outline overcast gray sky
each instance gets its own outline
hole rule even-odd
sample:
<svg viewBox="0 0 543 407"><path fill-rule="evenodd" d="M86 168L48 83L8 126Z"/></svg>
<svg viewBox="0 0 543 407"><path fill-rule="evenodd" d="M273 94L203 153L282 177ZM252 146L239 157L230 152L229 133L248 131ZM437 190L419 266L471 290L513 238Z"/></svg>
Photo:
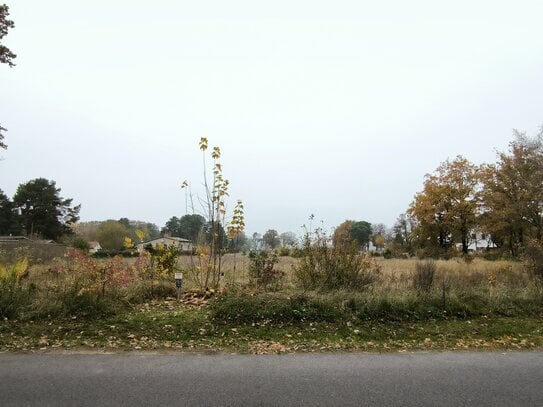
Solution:
<svg viewBox="0 0 543 407"><path fill-rule="evenodd" d="M442 161L460 154L477 163L494 161L496 150L505 150L515 127L534 135L543 121L543 1L289 1L71 0L6 0L16 26L3 41L18 55L16 68L0 67L0 123L9 130L6 136L9 149L0 153L0 187L11 197L18 184L40 176L56 181L64 196L82 204L82 221L124 217L164 224L169 217L185 213L185 196L179 185L185 179L192 181L194 192L200 190L201 166L198 142L203 135L222 148L224 173L231 183L231 198L245 201L248 234L273 229L298 232L311 213L328 226L335 226L347 218L391 225L421 188L424 174L433 171Z"/></svg>

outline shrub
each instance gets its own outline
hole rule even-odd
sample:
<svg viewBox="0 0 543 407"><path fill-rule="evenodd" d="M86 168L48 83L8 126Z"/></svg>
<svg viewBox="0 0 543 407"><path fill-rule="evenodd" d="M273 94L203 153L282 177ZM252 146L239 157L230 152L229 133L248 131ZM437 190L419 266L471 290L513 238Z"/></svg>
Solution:
<svg viewBox="0 0 543 407"><path fill-rule="evenodd" d="M142 299L159 298L176 294L174 287L164 290L162 286L162 281L166 278L172 281L175 272L179 270L178 265L179 251L175 246L159 245L154 248L150 246L144 250L132 266L132 270L134 275L138 276L140 280L130 294L131 300L136 300L135 295L141 294Z"/></svg>
<svg viewBox="0 0 543 407"><path fill-rule="evenodd" d="M95 318L115 314L121 306L120 299L111 295L105 296L101 294L100 290L95 287L86 287L82 284L74 280L64 286L60 289L53 292L53 296L49 296L49 301L41 304L35 304L34 313L36 315L55 317L62 316L78 316L90 318Z"/></svg>
<svg viewBox="0 0 543 407"><path fill-rule="evenodd" d="M67 260L57 271L69 274L69 277L76 276L81 283L84 289L98 290L103 296L108 291L114 291L129 284L133 277L133 273L129 266L119 256L111 258L106 261L97 261L85 254L76 250L72 250L65 255Z"/></svg>
<svg viewBox="0 0 543 407"><path fill-rule="evenodd" d="M75 250L68 253L63 260L58 260L49 267L44 278L44 284L40 286L29 310L32 317L63 317L75 315L87 318L95 318L107 315L113 315L125 309L129 303L137 303L156 298L164 298L170 296L175 296L176 292L172 281L168 284L161 279L163 273L158 269L167 263L156 260L153 263L151 254L145 253L132 264L128 263L119 256L105 260L98 260Z"/></svg>
<svg viewBox="0 0 543 407"><path fill-rule="evenodd" d="M22 285L22 280L27 273L28 269L28 259L23 259L13 264L5 266L0 265L0 318L13 318L17 317L24 307L28 304L29 298L29 291Z"/></svg>
<svg viewBox="0 0 543 407"><path fill-rule="evenodd" d="M155 247L150 246L145 249L150 255L151 269L158 276L163 276L172 275L177 269L177 264L180 254L179 249L174 246L160 244Z"/></svg>
<svg viewBox="0 0 543 407"><path fill-rule="evenodd" d="M88 241L80 236L74 236L68 243L74 248L84 252L86 253L89 251L90 247Z"/></svg>
<svg viewBox="0 0 543 407"><path fill-rule="evenodd" d="M361 256L355 243L349 246L341 246L331 247L330 238L317 233L317 237L313 243L306 235L304 246L304 255L298 264L293 267L295 277L299 285L305 289L333 290L338 289L361 289L374 282L381 269L369 256Z"/></svg>
<svg viewBox="0 0 543 407"><path fill-rule="evenodd" d="M258 288L269 289L279 289L284 275L282 271L275 269L275 266L278 262L278 258L277 254L264 251L251 251L249 254L249 277L252 285Z"/></svg>
<svg viewBox="0 0 543 407"><path fill-rule="evenodd" d="M98 261L87 255L77 250L70 250L63 260L58 260L49 267L44 284L39 286L38 295L34 300L30 311L35 317L46 316L65 316L76 315L91 318L115 313L125 306L124 294L125 288L134 281L135 274L131 267L123 261L121 257L112 258L105 261Z"/></svg>
<svg viewBox="0 0 543 407"><path fill-rule="evenodd" d="M428 293L431 289L433 283L436 270L437 266L434 260L427 260L423 261L418 261L416 264L415 273L413 279L413 285L416 290L420 293Z"/></svg>
<svg viewBox="0 0 543 407"><path fill-rule="evenodd" d="M294 258L301 258L305 256L305 252L302 248L296 247L295 247L291 249L290 256Z"/></svg>
<svg viewBox="0 0 543 407"><path fill-rule="evenodd" d="M139 253L135 250L130 249L116 250L115 249L109 250L102 249L92 254L92 257L97 258L109 258L113 257L120 256L127 258L134 257L138 257Z"/></svg>

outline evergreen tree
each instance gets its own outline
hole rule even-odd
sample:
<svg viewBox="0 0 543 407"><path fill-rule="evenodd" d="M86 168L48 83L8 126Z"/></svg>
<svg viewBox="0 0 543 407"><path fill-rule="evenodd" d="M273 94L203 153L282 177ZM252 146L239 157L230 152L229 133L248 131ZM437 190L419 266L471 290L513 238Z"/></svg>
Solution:
<svg viewBox="0 0 543 407"><path fill-rule="evenodd" d="M71 207L73 199L65 199L59 196L61 189L56 187L55 181L50 181L43 178L39 178L30 181L24 184L19 185L13 199L14 205L20 212L19 218L21 227L25 234L38 236L49 239L57 240L64 235L72 233L70 224L77 222L79 218L80 205Z"/></svg>

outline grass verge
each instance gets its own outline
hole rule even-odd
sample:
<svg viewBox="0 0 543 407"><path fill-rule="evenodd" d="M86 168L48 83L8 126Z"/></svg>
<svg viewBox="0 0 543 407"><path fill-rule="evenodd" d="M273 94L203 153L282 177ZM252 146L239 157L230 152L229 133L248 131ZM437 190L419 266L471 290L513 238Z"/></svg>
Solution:
<svg viewBox="0 0 543 407"><path fill-rule="evenodd" d="M191 307L172 301L149 302L119 314L98 319L89 320L73 317L58 319L27 321L5 320L0 323L0 352L24 352L62 350L124 351L167 351L228 352L261 354L299 352L360 351L383 352L389 351L535 349L543 346L543 326L541 317L533 315L512 317L479 315L472 318L447 318L415 320L372 320L346 317L332 318L333 313L328 320L311 317L314 304L302 301L298 298L293 300L295 305L309 310L304 317L290 313L290 320L277 320L262 318L255 321L219 319L214 307Z"/></svg>

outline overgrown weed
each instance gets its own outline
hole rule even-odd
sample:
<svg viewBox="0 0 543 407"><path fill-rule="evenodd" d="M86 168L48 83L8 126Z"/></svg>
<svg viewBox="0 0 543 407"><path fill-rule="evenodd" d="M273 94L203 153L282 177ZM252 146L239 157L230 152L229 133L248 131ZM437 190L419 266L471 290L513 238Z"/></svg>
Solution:
<svg viewBox="0 0 543 407"><path fill-rule="evenodd" d="M317 231L314 238L307 235L304 241L304 255L297 264L293 266L294 275L299 286L305 290L319 290L324 291L342 289L360 290L365 288L376 281L380 272L380 267L371 257L360 253L359 249L356 243L348 245L339 245L333 246L331 238Z"/></svg>

